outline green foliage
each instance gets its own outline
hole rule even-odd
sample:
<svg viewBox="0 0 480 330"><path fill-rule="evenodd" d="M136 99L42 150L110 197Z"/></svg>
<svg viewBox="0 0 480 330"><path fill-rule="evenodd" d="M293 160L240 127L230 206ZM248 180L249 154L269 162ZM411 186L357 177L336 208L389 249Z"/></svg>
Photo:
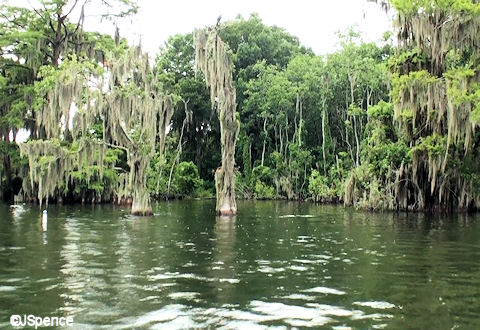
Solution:
<svg viewBox="0 0 480 330"><path fill-rule="evenodd" d="M251 171L249 176L245 175L237 174L236 179L236 184L237 194L245 199L273 199L277 197L275 190L274 183L274 179L275 171L267 166L263 166L259 165L254 167Z"/></svg>
<svg viewBox="0 0 480 330"><path fill-rule="evenodd" d="M393 104L381 100L379 103L373 106L369 107L367 113L370 118L374 120L391 120L393 117Z"/></svg>
<svg viewBox="0 0 480 330"><path fill-rule="evenodd" d="M249 180L252 174L251 162L250 157L250 146L251 146L248 139L242 138L244 139L241 138L239 142L241 142L239 144L243 145L242 152L242 157L244 173L245 177Z"/></svg>
<svg viewBox="0 0 480 330"><path fill-rule="evenodd" d="M254 182L259 181L267 185L272 185L273 183L274 176L274 172L270 167L266 166L257 166L252 169L252 179Z"/></svg>
<svg viewBox="0 0 480 330"><path fill-rule="evenodd" d="M315 202L326 201L329 197L329 187L326 182L328 181L327 177L321 175L317 170L313 170L309 178L308 190Z"/></svg>
<svg viewBox="0 0 480 330"><path fill-rule="evenodd" d="M151 196L158 198L167 195L168 189L169 174L173 164L169 162L165 162L165 155L161 155L158 151L156 151L150 163L147 173L147 187ZM169 151L169 140L168 138L166 144L167 158L172 155Z"/></svg>
<svg viewBox="0 0 480 330"><path fill-rule="evenodd" d="M361 166L351 170L345 183L345 205L353 205L357 208L372 210L377 210L381 211L394 209L396 206L396 200L390 185L385 185L383 180L376 178L375 174L370 171L367 166Z"/></svg>
<svg viewBox="0 0 480 330"><path fill-rule="evenodd" d="M176 169L175 174L175 179L174 183L177 188L177 192L182 196L190 196L194 194L202 185L202 181L198 174L198 170L195 164L191 162L183 162L179 163Z"/></svg>
<svg viewBox="0 0 480 330"><path fill-rule="evenodd" d="M96 198L102 201L109 201L112 197L119 179L119 174L114 168L119 162L122 150L114 149L108 149L105 156L103 164L96 164L74 169L70 174L71 182L63 187L63 194L65 195L69 193L69 187L73 187L74 200L82 198L91 200ZM103 169L99 169L102 165Z"/></svg>
<svg viewBox="0 0 480 330"><path fill-rule="evenodd" d="M230 47L235 67L233 72L238 115L242 125L237 150L237 190L243 197L260 199L281 198L299 199L308 197L321 202L339 201L370 209L418 209L430 205L480 205L478 156L480 112L480 94L478 56L475 48L480 4L471 0L412 1L390 0L398 15L400 49L395 52L389 44L381 45L361 42L361 34L352 28L339 36L341 49L325 56L316 56L285 30L265 25L257 14L222 24L221 37ZM0 171L3 188L16 176L27 177L24 158L20 163L17 149L6 141L23 129L29 130L32 141L53 134L59 140L50 140L52 147L73 154L82 148L70 140L59 124L60 116L52 119L52 130L38 126L40 113L46 109L57 111L58 102L49 96L56 89L74 85L78 77L100 76L112 66L109 60L123 58L131 49L123 38L116 44L113 38L97 33L84 32L67 18L62 25L55 13L66 6L66 1L45 1L38 13L28 9L2 5L5 20L0 21L0 48L11 53L0 57L0 138L4 142ZM220 161L220 129L217 117L213 112L203 76L195 73L193 34L171 36L155 58L154 71L144 79L152 81L152 88L174 94L175 111L171 120L165 126L169 128L164 155L157 150L146 173L148 190L156 197L211 197L214 191L213 174ZM72 168L70 180L57 188L63 194L108 199L130 169L125 152L109 148L102 163ZM84 129L82 137L101 141L109 132L98 113L86 107L88 100L85 90L77 95L79 114L95 113L93 123ZM141 87L140 70L112 88L120 99L137 98L144 101L150 95ZM150 154L140 122L128 128L128 138L138 146L138 155ZM45 154L37 160L38 169L46 173L55 161L55 155ZM136 3L128 0L102 1L103 4L122 3L120 13L136 12ZM68 31L81 31L67 37L59 47L55 42L57 29L64 38ZM110 14L115 7L101 6L101 15ZM55 51L60 51L59 61L55 61ZM88 1L86 11L94 1ZM177 158L177 146L182 152Z"/></svg>
<svg viewBox="0 0 480 330"><path fill-rule="evenodd" d="M274 187L268 186L263 183L259 180L257 180L255 184L254 197L256 199L273 199L275 196L275 191Z"/></svg>
<svg viewBox="0 0 480 330"><path fill-rule="evenodd" d="M212 170L218 166L217 160L220 159L219 126L217 117L213 115L209 93L201 73L195 73L194 62L195 55L193 41L193 35L189 33L184 35L175 35L169 38L156 58L154 70L161 85L165 90L181 97L187 103L187 108L191 113L191 119L187 123L183 138L186 142L182 149L182 159L194 162L198 169L200 177L208 180L213 179ZM182 131L183 123L186 115L184 102L177 102L172 119L172 130L178 134Z"/></svg>
<svg viewBox="0 0 480 330"><path fill-rule="evenodd" d="M311 52L300 45L298 38L287 33L284 29L274 26L266 26L257 14L252 14L247 21L240 16L233 21L225 25L221 32L221 38L227 43L234 54L234 64L238 71L244 81L248 81L250 77L245 76L250 72L249 67L262 60L266 60L267 64L272 64L281 67L285 67L292 56L299 53Z"/></svg>
<svg viewBox="0 0 480 330"><path fill-rule="evenodd" d="M471 122L474 124L480 124L480 84L477 78L478 74L478 69L476 70L471 68L457 67L444 72L444 76L448 82L447 87L447 95L453 104L458 107L467 107L472 109L469 117Z"/></svg>
<svg viewBox="0 0 480 330"><path fill-rule="evenodd" d="M390 0L390 1L396 10L405 14L413 15L420 13L430 13L436 10L444 10L453 12L458 13L474 15L480 15L480 5L474 1L470 0L438 0L434 1L428 0L418 0L414 1L408 0Z"/></svg>
<svg viewBox="0 0 480 330"><path fill-rule="evenodd" d="M253 198L258 199L272 199L276 196L275 192L275 188L273 187L274 177L274 171L266 166L257 166L252 169L252 172L250 181L253 185Z"/></svg>
<svg viewBox="0 0 480 330"><path fill-rule="evenodd" d="M453 209L479 207L480 196L474 187L479 181L472 173L472 162L467 166L462 166L478 155L479 136L475 131L480 119L480 91L477 50L480 6L476 0L441 0L437 1L421 0L416 1L390 0L397 13L399 50L389 63L393 74L391 97L394 105L393 131L383 129L387 126L374 117L369 128L373 132L364 155L370 164L372 186L377 185L370 195L378 197L382 192L395 197L393 205L405 209ZM371 197L390 207L390 202Z"/></svg>
<svg viewBox="0 0 480 330"><path fill-rule="evenodd" d="M330 181L332 199L342 199L345 173L352 167L356 152L360 155L367 117L367 109L379 101L387 99L389 77L385 63L391 51L389 46L379 47L373 44L356 43L360 35L353 30L344 38L342 50L327 57L315 56L295 39L281 29L264 25L257 15L253 15L247 20L240 18L222 25L221 36L231 49L235 66L234 77L241 125L240 140L237 146L237 163L243 175L237 175L237 193L247 198L255 197L255 190L263 190L263 186L275 188L275 197L304 198L308 195L308 181L312 165L323 170L323 174ZM186 142L182 152L182 160L196 162L202 179L211 180L219 159L218 126L209 110L208 96L194 85L201 86L203 77L195 77L193 73L193 51L191 35L177 35L170 38L157 58L156 67L162 84L188 100L188 106L193 112L195 125L190 125L184 136ZM184 111L177 111L173 118L173 130L181 132ZM378 120L387 121L388 113L378 114ZM353 95L351 95L349 77L355 80L353 84ZM391 107L380 105L380 111L389 111ZM268 167L268 175L258 175ZM348 103L343 102L348 94Z"/></svg>
<svg viewBox="0 0 480 330"><path fill-rule="evenodd" d="M367 156L367 161L371 169L378 178L385 178L391 169L398 169L403 164L407 164L411 162L411 149L406 145L404 141L390 142L385 141L385 143L377 145L368 149Z"/></svg>
<svg viewBox="0 0 480 330"><path fill-rule="evenodd" d="M447 145L447 137L437 134L433 134L428 136L420 138L420 142L412 149L411 153L427 153L429 157L435 157L446 154L445 153Z"/></svg>
<svg viewBox="0 0 480 330"><path fill-rule="evenodd" d="M13 195L19 193L16 190L21 188L21 185L17 186L14 186L13 179L23 178L28 168L28 162L20 157L20 152L18 146L14 143L6 141L0 141L0 199L4 199L6 201L10 201L7 199L12 199Z"/></svg>
<svg viewBox="0 0 480 330"><path fill-rule="evenodd" d="M214 196L212 191L213 186L209 187L200 177L196 165L191 161L183 161L178 164L174 163L176 150L173 148L178 142L178 136L174 134L167 137L166 146L166 154L162 155L157 151L151 161L150 166L147 172L147 187L151 195L157 198L186 197L196 197L209 198Z"/></svg>
<svg viewBox="0 0 480 330"><path fill-rule="evenodd" d="M409 91L412 89L416 89L425 88L432 84L438 83L438 79L426 70L421 70L419 71L413 71L408 74L397 76L396 75L392 81L392 85L393 83L391 94L392 100L394 104L401 104L402 99L402 95L405 91Z"/></svg>
<svg viewBox="0 0 480 330"><path fill-rule="evenodd" d="M425 64L426 60L424 55L420 51L417 47L413 49L398 53L390 57L388 61L388 65L391 72L396 72L404 74L409 72L411 67L417 67Z"/></svg>

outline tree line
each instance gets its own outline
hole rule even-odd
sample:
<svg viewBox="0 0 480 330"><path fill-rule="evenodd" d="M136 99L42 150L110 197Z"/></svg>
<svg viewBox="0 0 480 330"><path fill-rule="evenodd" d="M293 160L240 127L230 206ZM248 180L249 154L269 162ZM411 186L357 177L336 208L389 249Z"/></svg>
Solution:
<svg viewBox="0 0 480 330"><path fill-rule="evenodd" d="M338 35L340 49L332 54L318 55L280 27L265 25L257 14L221 23L220 36L227 46L233 66L233 81L236 91L236 115L240 125L235 151L236 195L247 199L284 199L336 203L377 210L443 210L476 209L480 204L479 133L477 127L480 120L477 28L480 6L476 1L406 1L392 0L381 5L395 8L397 46L392 46L393 33L386 32L378 43L364 43L354 28ZM130 46L118 33L115 37L84 31L82 17L89 10L87 2L41 1L41 8L31 9L2 5L0 23L0 85L1 195L8 202L17 194L28 200L59 202L138 202L140 210L148 210L148 198L214 197L214 174L221 161L220 122L202 73L196 71L194 33L171 36L152 61L138 47ZM133 1L112 0L105 9L105 18L129 15L138 9ZM14 141L19 132L29 132L29 142L18 144ZM81 11L80 21L72 21L71 13L75 7ZM112 8L120 8L119 12L108 12Z"/></svg>

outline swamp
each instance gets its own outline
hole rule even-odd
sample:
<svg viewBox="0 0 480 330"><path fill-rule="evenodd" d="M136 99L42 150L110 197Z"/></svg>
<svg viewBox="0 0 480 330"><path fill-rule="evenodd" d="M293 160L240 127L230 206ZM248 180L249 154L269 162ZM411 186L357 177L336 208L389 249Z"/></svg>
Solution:
<svg viewBox="0 0 480 330"><path fill-rule="evenodd" d="M480 328L480 159L480 2L476 0L340 0L342 5L362 11L361 24L373 26L384 16L391 26L376 34L376 42L354 22L332 38L325 29L304 28L309 24L289 1L278 1L278 26L269 24L273 9L257 14L266 5L246 3L250 16L230 16L229 7L242 11L233 4L198 8L199 16L222 10L229 14L201 24L175 12L179 29L151 50L151 39L141 42L149 12L161 5L139 0L4 0L0 4L0 328L40 325L27 322L27 316L37 317L42 327L53 318L73 318L73 329L242 328L426 329ZM339 4L305 4L305 10L327 13ZM282 10L290 11L299 30L293 29L290 20L280 19ZM171 31L165 22L156 19L155 28ZM318 44L336 44L330 51L318 51ZM312 33L317 41L312 45L303 44ZM337 21L347 21L347 11Z"/></svg>

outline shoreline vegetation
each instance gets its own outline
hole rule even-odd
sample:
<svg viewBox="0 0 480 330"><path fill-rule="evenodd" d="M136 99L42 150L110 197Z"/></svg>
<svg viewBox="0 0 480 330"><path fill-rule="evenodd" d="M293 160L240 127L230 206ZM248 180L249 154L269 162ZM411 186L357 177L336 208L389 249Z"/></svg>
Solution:
<svg viewBox="0 0 480 330"><path fill-rule="evenodd" d="M202 72L196 71L196 53L193 33L173 35L152 58L127 42L118 31L114 37L83 30L83 17L93 11L101 11L101 2L120 11L100 13L112 19L133 15L138 9L137 2L116 0L86 2L81 9L80 19L74 18L72 4L60 1L42 1L36 9L13 6L13 1L1 5L0 32L0 197L6 202L22 201L40 203L116 203L132 205L132 214L151 215L151 200L175 198L215 198L215 177L227 169L230 176L225 191L234 196L229 202L228 210L235 209L235 195L242 199L286 199L338 204L374 211L388 210L448 212L477 211L480 206L480 36L480 4L473 0L431 1L377 1L383 8L396 10L394 32L386 32L378 43L365 43L354 27L338 35L340 49L332 54L318 55L281 27L265 25L258 15L216 23L217 38L205 40L204 49L217 49L207 43L222 39L226 50L216 64L223 68L219 80L229 78L227 97L210 92L204 79L211 77L209 63L204 62ZM209 88L218 88L216 81L207 79ZM221 104L230 102L226 117ZM224 132L230 132L232 140L224 140ZM27 142L16 143L17 139L26 135Z"/></svg>

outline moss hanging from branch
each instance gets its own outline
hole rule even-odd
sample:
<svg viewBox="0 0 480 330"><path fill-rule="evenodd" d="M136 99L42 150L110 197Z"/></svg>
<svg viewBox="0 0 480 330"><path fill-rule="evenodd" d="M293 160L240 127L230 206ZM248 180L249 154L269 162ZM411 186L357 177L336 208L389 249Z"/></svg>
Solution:
<svg viewBox="0 0 480 330"><path fill-rule="evenodd" d="M89 170L93 166L98 166L100 178L103 174L105 153L107 148L103 142L88 138L84 135L76 134L74 143L65 142L65 135L69 134L69 121L71 107L76 104L80 106L79 116L84 113L83 107L90 108L83 101L84 97L90 99L94 93L95 88L89 88L87 82L94 76L98 68L95 63L85 59L78 61L75 55L69 59L65 59L59 67L47 66L41 67L39 73L40 80L34 84L35 98L30 102L35 112L36 118L34 131L40 139L19 145L22 156L28 156L30 184L29 190L32 194L36 193L38 201L42 204L44 200L48 203L48 198L59 197L65 194L68 188L68 183L73 181L72 172L77 171L85 171L87 185L96 173ZM92 124L93 120L85 125ZM76 118L73 122L79 122ZM91 115L92 120L95 115Z"/></svg>
<svg viewBox="0 0 480 330"><path fill-rule="evenodd" d="M415 52L421 60L413 62L407 57L403 58L407 62L396 68L392 94L394 106L394 122L400 135L411 147L411 161L394 170L390 182L394 183L396 207L407 209L464 209L480 206L480 195L474 187L480 184L478 176L473 174L478 166L468 161L477 154L479 141L475 131L479 122L476 118L476 112L480 107L480 72L476 64L480 45L480 5L475 1L466 1L434 2L425 0L413 2L391 0L398 13L396 23L398 30L399 45L402 51Z"/></svg>
<svg viewBox="0 0 480 330"><path fill-rule="evenodd" d="M71 179L72 171L86 171L87 184L92 176L88 169L93 165L98 165L101 177L107 147L125 149L130 170L128 177L121 174L116 193L117 198L132 197L132 213L140 215L152 214L149 195L146 185L146 172L154 153L157 137L163 154L166 131L172 117L174 108L172 97L164 95L157 79L151 71L148 55L142 53L140 47L130 48L125 46L117 36L114 48L107 55L107 65L101 67L95 59L79 61L74 57L65 61L57 68L49 66L43 67L40 73L42 80L36 84L37 99L34 105L37 115L36 127L39 136L48 139L35 141L21 145L21 153L29 157L30 177L32 191L36 191L39 201L60 194L61 187L68 187L64 183ZM103 139L89 140L91 125L99 122L103 123ZM79 108L73 119L72 144L64 140L69 127L70 109L74 104ZM93 57L97 52L90 49L89 54Z"/></svg>
<svg viewBox="0 0 480 330"><path fill-rule="evenodd" d="M44 201L48 204L48 199L64 195L69 182L73 181L72 174L74 170L82 169L86 169L86 178L87 184L96 173L89 171L90 166L97 165L100 170L100 178L103 175L104 161L107 148L102 142L86 139L79 140L68 146L62 145L58 139L46 140L37 140L19 144L21 155L28 157L30 184L30 192L36 192L40 206Z"/></svg>
<svg viewBox="0 0 480 330"><path fill-rule="evenodd" d="M216 197L217 197L216 212L220 215L235 215L237 211L235 196L235 171L234 167L235 163L235 147L240 125L236 112L236 91L233 84L232 71L233 65L226 45L219 36L220 26L218 25L207 30L196 30L194 34L194 38L196 53L196 62L198 67L204 74L207 86L210 90L210 95L212 106L216 106L220 123L222 156L222 163L215 173Z"/></svg>
<svg viewBox="0 0 480 330"><path fill-rule="evenodd" d="M139 215L148 215L152 214L149 194L146 183L147 175L146 171L154 154L156 138L160 139L160 149L164 150L166 130L174 111L173 97L163 95L161 88L157 84L158 79L152 73L149 62L148 55L142 53L140 47L129 50L116 59L111 61L109 83L110 91L105 94L104 107L104 129L109 132L109 137L114 144L127 150L128 158L128 164L130 168L128 183L133 195L132 214Z"/></svg>
<svg viewBox="0 0 480 330"><path fill-rule="evenodd" d="M80 63L74 55L72 59L66 60L57 68L50 66L44 66L40 68L39 76L41 80L35 83L36 101L33 105L35 111L37 131L40 139L56 139L61 138L64 133L69 130L69 124L68 122L70 110L73 103L82 104L82 98L85 93L90 93L86 83L92 75L93 63Z"/></svg>

